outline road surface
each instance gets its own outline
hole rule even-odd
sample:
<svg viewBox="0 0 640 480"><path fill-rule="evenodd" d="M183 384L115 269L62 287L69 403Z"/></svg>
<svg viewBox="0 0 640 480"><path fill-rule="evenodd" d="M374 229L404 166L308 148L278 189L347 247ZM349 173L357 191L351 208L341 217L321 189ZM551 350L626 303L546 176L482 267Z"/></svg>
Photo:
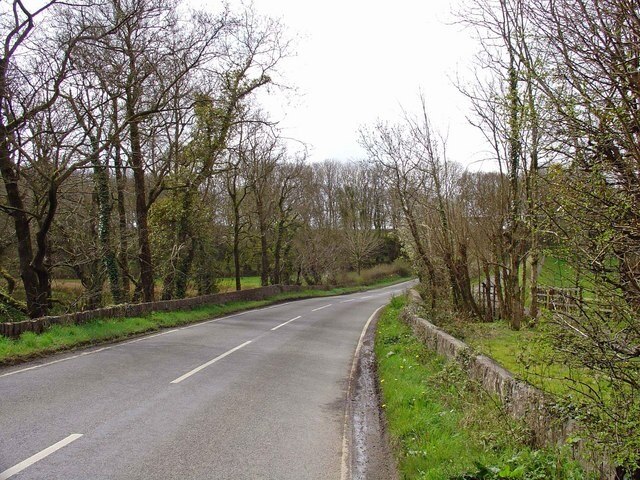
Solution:
<svg viewBox="0 0 640 480"><path fill-rule="evenodd" d="M340 479L343 474L345 402L354 353L364 326L373 313L410 284L402 284L362 293L290 302L162 332L121 343L50 357L44 360L0 370L0 480L53 479Z"/></svg>

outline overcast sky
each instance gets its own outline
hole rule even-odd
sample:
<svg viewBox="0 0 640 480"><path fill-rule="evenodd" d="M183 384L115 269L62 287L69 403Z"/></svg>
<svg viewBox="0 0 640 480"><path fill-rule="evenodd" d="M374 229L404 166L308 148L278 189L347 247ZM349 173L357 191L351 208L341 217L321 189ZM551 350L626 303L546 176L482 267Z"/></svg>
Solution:
<svg viewBox="0 0 640 480"><path fill-rule="evenodd" d="M481 135L465 120L470 111L468 102L456 89L452 82L459 74L469 76L471 60L477 47L469 32L454 23L455 18L451 15L453 0L326 0L309 2L297 0L254 0L257 11L282 19L290 34L298 37L296 44L297 57L286 60L282 75L299 93L286 100L280 94L265 101L275 118L279 118L285 135L301 140L310 146L310 160L362 158L364 154L357 142L357 130L361 125L373 123L377 119L395 120L400 114L400 106L410 110L417 107L419 91L424 91L433 125L448 137L448 149L450 158L474 169L491 167L481 160L486 157Z"/></svg>

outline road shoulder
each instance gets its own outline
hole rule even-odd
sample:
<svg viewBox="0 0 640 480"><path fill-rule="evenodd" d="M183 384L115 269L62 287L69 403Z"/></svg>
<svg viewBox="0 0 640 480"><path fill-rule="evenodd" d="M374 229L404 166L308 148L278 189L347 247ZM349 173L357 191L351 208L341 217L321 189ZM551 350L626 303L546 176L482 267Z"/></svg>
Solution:
<svg viewBox="0 0 640 480"><path fill-rule="evenodd" d="M347 421L345 438L347 445L346 469L343 468L343 480L351 479L356 480L394 480L398 478L395 459L391 450L384 417L382 411L377 379L377 371L374 347L376 326L382 309L380 309L366 328L355 361L354 374L350 380L349 392L347 400Z"/></svg>

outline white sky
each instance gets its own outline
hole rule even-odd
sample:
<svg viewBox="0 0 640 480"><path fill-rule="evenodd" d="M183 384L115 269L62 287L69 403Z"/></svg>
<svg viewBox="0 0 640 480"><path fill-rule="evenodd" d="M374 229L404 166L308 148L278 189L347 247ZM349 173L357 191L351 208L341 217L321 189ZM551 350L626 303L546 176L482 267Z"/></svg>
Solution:
<svg viewBox="0 0 640 480"><path fill-rule="evenodd" d="M448 134L448 156L473 170L490 168L487 162L483 162L485 147L480 133L466 121L466 115L470 114L470 104L455 88L453 81L458 74L468 79L472 57L477 47L468 30L453 24L452 5L455 0L321 0L315 1L293 0L254 0L256 9L263 14L280 18L291 34L300 37L296 45L297 57L286 60L282 69L284 80L297 89L298 95L274 96L263 101L276 120L280 119L284 135L309 144L310 160L362 158L366 155L357 143L357 130L361 125L373 123L378 118L392 121L398 118L402 107L409 110L417 108L419 91L424 91L433 125L443 134Z"/></svg>

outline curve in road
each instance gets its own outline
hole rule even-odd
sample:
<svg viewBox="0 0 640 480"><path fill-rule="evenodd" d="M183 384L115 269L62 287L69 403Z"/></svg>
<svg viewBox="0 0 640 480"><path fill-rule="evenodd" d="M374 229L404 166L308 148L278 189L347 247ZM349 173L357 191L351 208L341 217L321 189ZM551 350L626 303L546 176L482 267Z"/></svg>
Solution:
<svg viewBox="0 0 640 480"><path fill-rule="evenodd" d="M0 479L163 479L172 478L207 479L341 479L345 401L353 357L364 326L374 311L411 284L407 283L353 295L297 301L249 311L74 354L59 355L45 361L0 370Z"/></svg>

